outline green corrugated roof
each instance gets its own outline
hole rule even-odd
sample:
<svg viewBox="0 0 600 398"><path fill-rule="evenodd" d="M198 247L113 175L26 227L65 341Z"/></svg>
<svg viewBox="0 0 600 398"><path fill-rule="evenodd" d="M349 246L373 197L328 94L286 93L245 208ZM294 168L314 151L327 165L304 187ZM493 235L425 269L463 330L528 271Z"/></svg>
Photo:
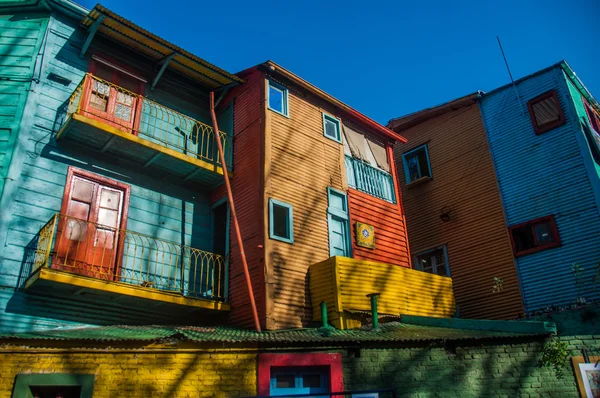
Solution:
<svg viewBox="0 0 600 398"><path fill-rule="evenodd" d="M267 344L296 343L313 343L318 344L372 342L397 342L476 339L493 339L541 335L545 333L500 332L417 325L397 322L393 322L380 325L380 329L375 331L367 329L339 330L331 328L311 328L276 331L265 331L259 334L252 330L223 327L169 326L129 326L123 325L111 326L64 328L32 332L0 335L0 339L53 340L81 341L116 342L136 341L150 342L168 338L177 338L199 343L256 343Z"/></svg>

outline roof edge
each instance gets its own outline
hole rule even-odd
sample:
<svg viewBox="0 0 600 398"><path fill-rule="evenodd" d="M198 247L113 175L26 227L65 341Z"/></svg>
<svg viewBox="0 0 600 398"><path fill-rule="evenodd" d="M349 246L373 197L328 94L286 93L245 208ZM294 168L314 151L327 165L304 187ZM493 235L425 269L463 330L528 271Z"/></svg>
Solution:
<svg viewBox="0 0 600 398"><path fill-rule="evenodd" d="M402 315L401 322L404 323L422 326L430 326L457 329L464 329L481 331L500 332L505 332L519 334L556 334L557 331L555 323L551 322L535 321L524 321L492 320L464 319L456 318L438 318L422 316Z"/></svg>
<svg viewBox="0 0 600 398"><path fill-rule="evenodd" d="M328 102L344 111L354 121L367 126L386 138L401 142L407 142L406 138L359 112L353 108L339 100L305 80L274 62L269 60L259 65L267 68L269 72L277 73L281 75Z"/></svg>

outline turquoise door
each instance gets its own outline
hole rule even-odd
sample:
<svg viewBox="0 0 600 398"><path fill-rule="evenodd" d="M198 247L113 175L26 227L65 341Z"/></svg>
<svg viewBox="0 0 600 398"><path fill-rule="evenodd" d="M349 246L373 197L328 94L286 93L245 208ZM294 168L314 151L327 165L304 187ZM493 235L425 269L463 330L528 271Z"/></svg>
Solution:
<svg viewBox="0 0 600 398"><path fill-rule="evenodd" d="M329 391L329 381L326 371L318 368L305 367L303 368L276 368L271 371L270 388L270 395L275 396L298 394L325 393Z"/></svg>
<svg viewBox="0 0 600 398"><path fill-rule="evenodd" d="M329 188L328 193L329 202L328 203L328 220L329 236L330 256L338 256L351 257L351 249L349 227L349 218L347 200L345 193Z"/></svg>

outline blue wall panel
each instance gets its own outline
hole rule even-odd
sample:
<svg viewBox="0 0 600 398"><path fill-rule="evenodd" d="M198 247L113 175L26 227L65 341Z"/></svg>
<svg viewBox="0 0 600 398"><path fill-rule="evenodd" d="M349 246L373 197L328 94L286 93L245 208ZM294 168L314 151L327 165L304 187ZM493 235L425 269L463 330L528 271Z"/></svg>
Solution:
<svg viewBox="0 0 600 398"><path fill-rule="evenodd" d="M576 262L585 269L583 279L587 283L582 295L588 300L600 298L600 286L595 290L592 281L600 256L600 214L584 162L577 136L581 131L573 128L571 110L572 105L564 76L560 68L556 67L519 82L517 86L522 108L511 85L482 97L481 105L508 225L514 225L551 214L555 215L562 246L518 257L516 261L521 281L526 311L536 310L551 305L564 305L572 303L579 296L571 268L572 263ZM561 106L568 123L540 135L535 135L527 107L528 101L550 90L557 90Z"/></svg>
<svg viewBox="0 0 600 398"><path fill-rule="evenodd" d="M10 175L15 176L2 200L2 215L0 222L0 331L19 331L53 327L70 324L161 323L176 323L178 319L193 322L188 318L177 318L180 314L150 308L132 308L116 302L102 302L86 297L40 296L33 292L16 289L23 281L27 247L32 245L39 230L61 207L68 167L73 166L131 185L131 193L127 229L136 232L209 251L213 248L210 233L210 193L186 188L183 184L176 185L140 170L130 167L125 159L113 159L62 143L58 144L54 139L57 110L68 98L84 76L89 61L78 56L85 34L78 28L79 22L54 15L50 20L40 83L33 88L34 93L29 96L25 112L30 114L29 126L21 132ZM50 72L65 78L71 82L66 84L48 78Z"/></svg>

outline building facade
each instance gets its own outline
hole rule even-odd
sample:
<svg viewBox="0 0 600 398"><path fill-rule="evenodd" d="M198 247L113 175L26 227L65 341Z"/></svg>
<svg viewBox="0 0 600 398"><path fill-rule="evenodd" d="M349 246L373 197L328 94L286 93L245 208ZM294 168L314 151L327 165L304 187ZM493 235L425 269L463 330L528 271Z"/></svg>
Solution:
<svg viewBox="0 0 600 398"><path fill-rule="evenodd" d="M569 305L598 299L597 275L600 256L597 232L600 225L598 163L597 103L566 63L562 62L489 93L479 92L390 122L390 127L409 138L409 144L398 144L395 149L405 204L412 254L417 268L452 276L462 317L513 319L523 312L539 311L548 307Z"/></svg>

